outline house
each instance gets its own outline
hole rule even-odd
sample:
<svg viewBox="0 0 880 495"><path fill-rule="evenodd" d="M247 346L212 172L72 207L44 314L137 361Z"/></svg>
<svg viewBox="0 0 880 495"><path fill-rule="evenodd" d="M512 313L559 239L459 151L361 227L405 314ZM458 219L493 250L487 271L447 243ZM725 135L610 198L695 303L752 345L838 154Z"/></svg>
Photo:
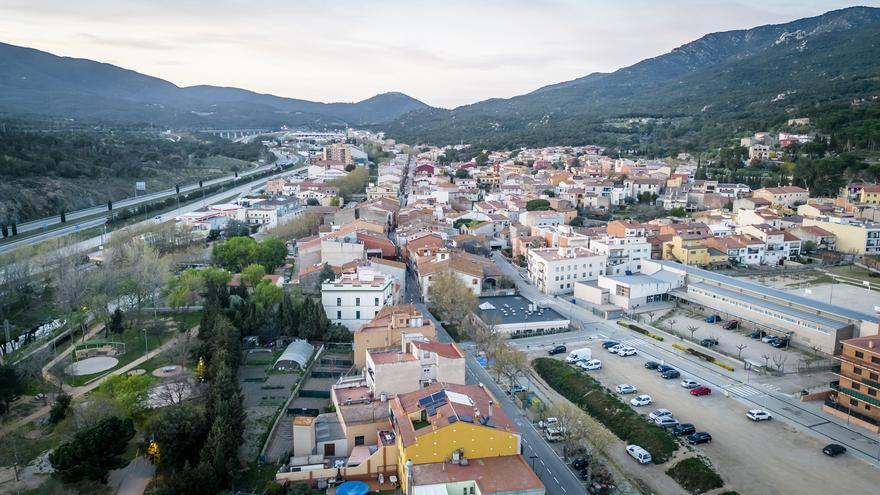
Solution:
<svg viewBox="0 0 880 495"><path fill-rule="evenodd" d="M825 219L804 219L803 226L816 226L835 235L835 250L839 252L858 256L871 255L880 255L880 223L862 221L837 217L829 217Z"/></svg>
<svg viewBox="0 0 880 495"><path fill-rule="evenodd" d="M584 248L573 248L560 247L556 248L548 248L530 249L527 254L528 275L531 281L544 293L553 295L571 292L575 282L581 281L596 280L600 275L604 275L607 262L607 257Z"/></svg>
<svg viewBox="0 0 880 495"><path fill-rule="evenodd" d="M715 248L708 246L704 240L707 236L692 234L679 234L673 235L670 240L663 243L663 260L674 260L686 265L705 266L710 266L725 265L729 264L728 254Z"/></svg>
<svg viewBox="0 0 880 495"><path fill-rule="evenodd" d="M357 328L353 335L354 357L354 366L358 369L363 369L366 363L366 350L399 346L403 340L403 336L407 334L419 334L429 339L436 339L436 328L430 319L425 317L415 306L408 304L400 304L382 307L373 319Z"/></svg>
<svg viewBox="0 0 880 495"><path fill-rule="evenodd" d="M424 302L430 302L430 287L434 278L444 272L453 272L477 297L488 291L495 291L499 279L502 275L501 269L489 259L483 257L446 249L439 249L433 257L424 257L419 259L417 263L417 275L421 288L421 295Z"/></svg>
<svg viewBox="0 0 880 495"><path fill-rule="evenodd" d="M420 334L405 334L400 346L381 349L367 349L366 354L366 362L364 370L364 377L373 397L394 396L421 389L435 382L465 385L465 356L455 343L446 343L434 342Z"/></svg>
<svg viewBox="0 0 880 495"><path fill-rule="evenodd" d="M774 187L758 189L753 192L753 197L764 199L770 202L772 206L792 207L798 204L806 203L809 197L809 191L805 189L795 186L784 186L782 187Z"/></svg>
<svg viewBox="0 0 880 495"><path fill-rule="evenodd" d="M362 325L372 320L384 306L397 303L399 295L399 286L392 278L366 267L358 267L357 273L340 275L335 280L323 283L321 287L322 304L329 320L333 323L341 324L353 332Z"/></svg>

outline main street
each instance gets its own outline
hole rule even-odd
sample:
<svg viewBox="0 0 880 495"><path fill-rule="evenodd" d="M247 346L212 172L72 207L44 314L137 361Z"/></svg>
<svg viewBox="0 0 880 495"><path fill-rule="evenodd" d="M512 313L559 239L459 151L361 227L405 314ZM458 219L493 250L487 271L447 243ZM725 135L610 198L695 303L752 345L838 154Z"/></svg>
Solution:
<svg viewBox="0 0 880 495"><path fill-rule="evenodd" d="M493 253L493 259L506 275L514 280L520 293L532 300L546 303L556 311L572 320L572 324L580 330L563 334L549 335L510 341L513 345L522 348L544 348L563 343L571 349L579 343L586 343L596 339L610 339L619 341L637 349L640 355L648 359L668 364L679 370L683 377L691 377L724 393L733 399L750 407L767 410L775 418L824 441L845 445L851 453L872 464L880 466L880 442L877 435L872 435L849 425L843 420L824 413L792 396L775 391L767 379L762 379L756 384L756 376L740 369L732 373L714 365L684 354L672 347L673 337L661 342L651 339L596 316L586 309L559 298L545 295L520 276L521 271L515 267L499 253Z"/></svg>

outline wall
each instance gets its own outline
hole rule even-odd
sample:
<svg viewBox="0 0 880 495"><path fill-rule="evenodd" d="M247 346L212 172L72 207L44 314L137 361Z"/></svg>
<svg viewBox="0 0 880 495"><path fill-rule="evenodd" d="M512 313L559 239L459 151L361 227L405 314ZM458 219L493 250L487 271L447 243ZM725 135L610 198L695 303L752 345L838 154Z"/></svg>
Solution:
<svg viewBox="0 0 880 495"><path fill-rule="evenodd" d="M321 263L328 263L333 266L340 266L352 261L364 258L364 248L363 244L357 243L347 243L331 241L321 241Z"/></svg>
<svg viewBox="0 0 880 495"><path fill-rule="evenodd" d="M312 482L322 479L335 478L338 472L345 478L363 476L361 477L374 476L380 473L384 473L386 478L390 475L398 473L397 469L399 453L397 445L381 447L357 467L331 468L300 472L282 472L276 473L275 480L280 483L287 482Z"/></svg>

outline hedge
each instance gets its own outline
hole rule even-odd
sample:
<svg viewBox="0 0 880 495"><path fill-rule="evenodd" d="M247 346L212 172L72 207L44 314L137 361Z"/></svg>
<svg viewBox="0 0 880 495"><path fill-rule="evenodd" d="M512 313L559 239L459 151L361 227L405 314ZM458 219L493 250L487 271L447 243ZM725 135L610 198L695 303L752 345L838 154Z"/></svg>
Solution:
<svg viewBox="0 0 880 495"><path fill-rule="evenodd" d="M636 325L625 322L618 320L617 324L624 327L637 332L644 335L659 341L664 341L664 338L651 332Z"/></svg>
<svg viewBox="0 0 880 495"><path fill-rule="evenodd" d="M686 490L693 494L701 494L714 489L722 487L724 483L722 479L713 468L700 459L695 457L684 459L665 472Z"/></svg>
<svg viewBox="0 0 880 495"><path fill-rule="evenodd" d="M651 452L654 464L661 464L669 459L679 446L670 433L655 425L646 421L627 404L611 393L596 380L561 361L549 358L537 358L533 363L536 371L552 388L585 411L606 427L620 439L630 444L636 444Z"/></svg>
<svg viewBox="0 0 880 495"><path fill-rule="evenodd" d="M690 354L698 357L705 361L709 362L727 370L732 372L735 370L733 366L729 365L718 360L714 357L701 352L695 349L688 347L675 343L673 343L672 346L677 349L681 350Z"/></svg>

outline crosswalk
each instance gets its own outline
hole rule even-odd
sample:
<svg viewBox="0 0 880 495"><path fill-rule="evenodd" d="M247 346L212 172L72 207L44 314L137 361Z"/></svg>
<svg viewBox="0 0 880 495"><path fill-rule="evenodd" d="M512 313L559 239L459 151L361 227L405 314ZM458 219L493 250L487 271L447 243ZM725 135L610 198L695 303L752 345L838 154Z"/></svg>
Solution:
<svg viewBox="0 0 880 495"><path fill-rule="evenodd" d="M634 338L635 339L630 339L621 341L622 344L632 347L637 346L644 344L645 344L645 341L640 339Z"/></svg>
<svg viewBox="0 0 880 495"><path fill-rule="evenodd" d="M736 395L743 397L762 396L766 396L767 394L749 385L737 385L733 386L728 386L722 387L729 392Z"/></svg>

